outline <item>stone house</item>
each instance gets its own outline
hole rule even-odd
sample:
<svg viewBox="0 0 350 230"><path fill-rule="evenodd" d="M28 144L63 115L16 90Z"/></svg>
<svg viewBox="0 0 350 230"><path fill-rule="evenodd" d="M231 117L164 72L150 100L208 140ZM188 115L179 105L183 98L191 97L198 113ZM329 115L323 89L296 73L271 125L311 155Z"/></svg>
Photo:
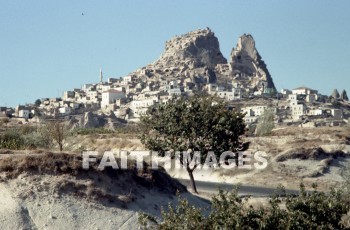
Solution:
<svg viewBox="0 0 350 230"><path fill-rule="evenodd" d="M297 104L292 106L291 105L292 116L294 120L300 119L303 115L305 115L306 108L304 104Z"/></svg>
<svg viewBox="0 0 350 230"><path fill-rule="evenodd" d="M115 90L109 90L102 93L101 108L103 108L109 105L110 104L115 104L116 102L116 100L125 98L126 96L124 92Z"/></svg>
<svg viewBox="0 0 350 230"><path fill-rule="evenodd" d="M180 88L175 88L167 90L168 94L173 97L176 96L180 96L182 93Z"/></svg>
<svg viewBox="0 0 350 230"><path fill-rule="evenodd" d="M62 99L66 101L74 100L75 96L75 92L73 91L65 91L63 94L63 95Z"/></svg>
<svg viewBox="0 0 350 230"><path fill-rule="evenodd" d="M320 109L309 109L311 110L307 110L307 115L314 116L320 116L324 114L324 110Z"/></svg>
<svg viewBox="0 0 350 230"><path fill-rule="evenodd" d="M59 108L59 112L61 116L71 115L70 114L72 113L72 109L70 107L66 106L64 107Z"/></svg>
<svg viewBox="0 0 350 230"><path fill-rule="evenodd" d="M318 94L318 91L316 90L311 89L307 87L299 87L292 90L292 92L293 94L300 95Z"/></svg>
<svg viewBox="0 0 350 230"><path fill-rule="evenodd" d="M341 109L331 109L331 115L332 115L334 119L341 120L343 117L343 113Z"/></svg>
<svg viewBox="0 0 350 230"><path fill-rule="evenodd" d="M314 103L316 101L317 95L313 94L310 94L306 95L305 101L309 103Z"/></svg>

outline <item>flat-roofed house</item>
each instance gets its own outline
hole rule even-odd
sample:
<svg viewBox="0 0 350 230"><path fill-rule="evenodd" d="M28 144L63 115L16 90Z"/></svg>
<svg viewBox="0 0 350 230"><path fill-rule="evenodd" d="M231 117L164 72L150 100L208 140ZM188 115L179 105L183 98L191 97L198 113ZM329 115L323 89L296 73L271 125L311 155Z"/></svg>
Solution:
<svg viewBox="0 0 350 230"><path fill-rule="evenodd" d="M106 107L110 104L115 104L118 99L122 99L126 97L124 92L111 89L102 93L101 108L105 108Z"/></svg>

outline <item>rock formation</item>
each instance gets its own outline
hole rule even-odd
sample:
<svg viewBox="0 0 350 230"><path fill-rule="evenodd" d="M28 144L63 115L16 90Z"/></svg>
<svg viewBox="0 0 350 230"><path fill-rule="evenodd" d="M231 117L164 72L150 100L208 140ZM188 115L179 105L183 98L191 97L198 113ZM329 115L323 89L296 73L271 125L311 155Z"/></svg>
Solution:
<svg viewBox="0 0 350 230"><path fill-rule="evenodd" d="M344 89L341 94L340 97L342 99L346 101L348 101L349 100L347 94L346 90Z"/></svg>
<svg viewBox="0 0 350 230"><path fill-rule="evenodd" d="M332 93L331 97L335 99L339 99L340 97L340 95L337 89L334 89Z"/></svg>
<svg viewBox="0 0 350 230"><path fill-rule="evenodd" d="M212 68L219 64L227 63L227 60L223 56L220 50L219 45L218 39L210 29L206 29L202 30L198 30L190 32L184 35L178 36L166 42L165 48L165 52L161 56L156 62L155 64L161 67L167 67L184 66L184 65L195 68L208 66Z"/></svg>
<svg viewBox="0 0 350 230"><path fill-rule="evenodd" d="M192 82L198 90L202 89L205 83L216 83L225 88L239 87L243 88L247 95L259 91L263 93L275 91L275 86L264 61L261 58L255 46L255 41L251 35L244 35L238 39L237 47L232 50L230 65L222 54L220 50L218 39L210 29L207 28L202 30L196 30L180 36L173 38L166 42L164 53L155 62L137 70L130 74L139 78L144 82L151 81L155 82L163 80L178 80L184 82Z"/></svg>
<svg viewBox="0 0 350 230"><path fill-rule="evenodd" d="M262 59L257 50L255 46L255 42L253 38L250 34L243 34L238 40L237 47L232 49L231 56L230 66L232 71L233 76L237 79L246 83L245 86L248 87L256 87L263 91L268 88L276 90L273 81L264 61Z"/></svg>
<svg viewBox="0 0 350 230"><path fill-rule="evenodd" d="M97 119L92 112L86 112L80 119L79 123L79 127L84 128L95 128L99 126L99 123Z"/></svg>

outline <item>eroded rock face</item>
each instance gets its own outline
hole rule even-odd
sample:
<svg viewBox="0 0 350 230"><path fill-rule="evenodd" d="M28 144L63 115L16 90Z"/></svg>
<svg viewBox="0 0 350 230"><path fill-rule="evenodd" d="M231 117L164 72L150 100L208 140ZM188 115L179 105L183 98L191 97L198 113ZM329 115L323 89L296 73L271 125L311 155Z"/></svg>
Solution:
<svg viewBox="0 0 350 230"><path fill-rule="evenodd" d="M201 30L196 30L180 36L175 37L166 42L165 50L158 60L131 73L130 75L134 76L144 82L150 81L157 82L165 80L176 80L180 82L187 82L191 81L195 86L195 90L202 90L205 84L211 83L220 85L226 89L235 88L242 88L246 96L255 92L266 93L276 91L273 81L265 64L255 47L255 41L251 35L244 35L239 38L237 46L232 51L230 64L222 54L220 50L218 39L210 29L206 28Z"/></svg>
<svg viewBox="0 0 350 230"><path fill-rule="evenodd" d="M238 40L236 48L233 48L231 54L230 66L231 66L233 76L238 80L242 81L246 83L246 87L259 88L261 91L264 88L270 88L275 90L275 87L273 81L264 61L262 59L257 50L255 46L255 42L253 38L250 34L243 34Z"/></svg>
<svg viewBox="0 0 350 230"><path fill-rule="evenodd" d="M219 47L219 43L217 38L211 30L208 28L206 29L193 31L183 35L177 36L166 42L165 51L161 56L155 63L156 66L168 67L181 66L187 66L191 68L195 68L207 66L208 67L214 67L218 64L224 64L228 62L223 56L221 52Z"/></svg>
<svg viewBox="0 0 350 230"><path fill-rule="evenodd" d="M96 118L92 112L86 112L81 118L79 122L79 127L84 128L94 128L99 127L99 123L97 118Z"/></svg>

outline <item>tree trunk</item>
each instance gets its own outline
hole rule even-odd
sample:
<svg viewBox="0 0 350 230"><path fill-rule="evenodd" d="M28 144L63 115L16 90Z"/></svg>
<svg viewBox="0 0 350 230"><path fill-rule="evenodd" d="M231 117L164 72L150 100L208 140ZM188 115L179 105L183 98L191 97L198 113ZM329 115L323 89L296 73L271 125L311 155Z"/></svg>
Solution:
<svg viewBox="0 0 350 230"><path fill-rule="evenodd" d="M59 148L61 153L63 150L63 144L61 143L59 143Z"/></svg>
<svg viewBox="0 0 350 230"><path fill-rule="evenodd" d="M187 167L187 171L189 175L190 179L190 182L191 188L193 191L193 192L198 194L194 178L193 174L193 170Z"/></svg>

